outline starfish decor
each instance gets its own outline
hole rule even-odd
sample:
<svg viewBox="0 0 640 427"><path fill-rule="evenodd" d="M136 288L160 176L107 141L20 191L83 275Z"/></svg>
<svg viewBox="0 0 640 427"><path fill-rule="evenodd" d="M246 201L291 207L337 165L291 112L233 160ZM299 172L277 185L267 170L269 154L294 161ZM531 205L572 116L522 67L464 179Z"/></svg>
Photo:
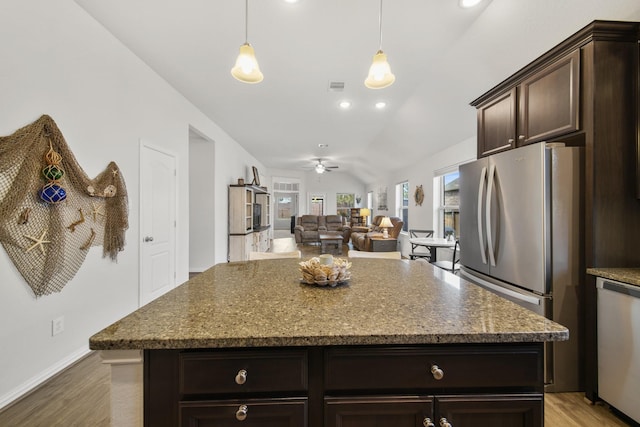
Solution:
<svg viewBox="0 0 640 427"><path fill-rule="evenodd" d="M31 240L35 243L26 249L25 253L29 252L33 249L37 247L41 247L39 248L44 256L45 254L44 244L52 242L44 239L46 235L47 231L48 230L44 230L39 238L34 237L26 235L23 236Z"/></svg>

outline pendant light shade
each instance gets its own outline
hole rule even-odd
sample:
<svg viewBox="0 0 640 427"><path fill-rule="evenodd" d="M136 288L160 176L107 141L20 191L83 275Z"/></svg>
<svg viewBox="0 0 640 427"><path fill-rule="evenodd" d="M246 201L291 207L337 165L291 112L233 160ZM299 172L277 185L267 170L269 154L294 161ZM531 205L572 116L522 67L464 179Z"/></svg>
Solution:
<svg viewBox="0 0 640 427"><path fill-rule="evenodd" d="M369 74L364 83L366 87L373 89L379 89L387 87L394 83L395 77L391 72L390 66L385 55L381 49L374 55L372 64L369 70Z"/></svg>
<svg viewBox="0 0 640 427"><path fill-rule="evenodd" d="M389 86L394 83L395 77L392 73L386 56L382 50L382 0L380 0L379 17L379 48L373 58L372 64L369 70L369 74L364 83L367 88L376 89L381 89Z"/></svg>
<svg viewBox="0 0 640 427"><path fill-rule="evenodd" d="M235 64L231 71L233 77L242 82L252 84L261 82L263 79L263 75L259 68L253 47L248 42L240 46L240 51Z"/></svg>
<svg viewBox="0 0 640 427"><path fill-rule="evenodd" d="M240 46L239 53L234 66L231 70L232 76L238 80L245 83L253 84L261 82L263 79L263 75L259 68L253 47L248 42L248 0L245 0L245 43Z"/></svg>

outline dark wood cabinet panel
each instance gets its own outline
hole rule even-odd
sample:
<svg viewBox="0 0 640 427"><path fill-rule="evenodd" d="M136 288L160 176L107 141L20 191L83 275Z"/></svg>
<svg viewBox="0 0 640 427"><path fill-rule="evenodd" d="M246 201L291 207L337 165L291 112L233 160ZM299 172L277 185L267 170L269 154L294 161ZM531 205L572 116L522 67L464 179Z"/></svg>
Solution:
<svg viewBox="0 0 640 427"><path fill-rule="evenodd" d="M179 407L181 427L236 427L240 424L244 427L307 427L307 399L266 399L264 400L236 400L214 401L182 402Z"/></svg>
<svg viewBox="0 0 640 427"><path fill-rule="evenodd" d="M528 394L526 395L507 395L503 396L497 395L475 396L436 396L436 425L446 425L440 420L444 419L454 427L493 427L498 426L521 427L540 427L544 426L543 407L543 394Z"/></svg>
<svg viewBox="0 0 640 427"><path fill-rule="evenodd" d="M303 391L307 389L307 353L303 350L273 350L269 352L240 350L236 351L186 352L180 354L180 394L191 394L238 393L286 391Z"/></svg>
<svg viewBox="0 0 640 427"><path fill-rule="evenodd" d="M517 146L545 140L579 130L580 70L580 50L576 50L570 54L562 58L523 81L519 87L518 132Z"/></svg>
<svg viewBox="0 0 640 427"><path fill-rule="evenodd" d="M481 157L516 147L515 146L516 130L516 124L517 90L514 88L478 107L477 111L478 123L478 157Z"/></svg>
<svg viewBox="0 0 640 427"><path fill-rule="evenodd" d="M327 350L325 358L325 389L330 390L407 390L445 388L451 390L463 388L486 389L498 387L528 387L533 390L543 381L542 360L538 351L529 347L488 348L466 349L462 352L454 346L446 346L442 348L374 348L366 351L350 348L336 348Z"/></svg>
<svg viewBox="0 0 640 427"><path fill-rule="evenodd" d="M365 397L343 398L325 398L325 427L424 427L432 420L433 406L433 399L429 397L407 396L397 396L393 397Z"/></svg>

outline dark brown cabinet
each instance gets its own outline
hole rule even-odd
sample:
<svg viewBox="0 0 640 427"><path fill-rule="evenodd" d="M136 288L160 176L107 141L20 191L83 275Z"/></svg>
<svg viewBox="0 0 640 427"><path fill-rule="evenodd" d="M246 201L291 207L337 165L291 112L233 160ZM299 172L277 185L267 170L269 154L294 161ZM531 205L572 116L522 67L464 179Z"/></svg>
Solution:
<svg viewBox="0 0 640 427"><path fill-rule="evenodd" d="M446 421L457 427L462 426L507 425L515 427L542 427L543 343L519 344L473 344L281 348L182 350L145 350L145 426L187 426L192 427L245 425L249 426L354 427L375 425L379 427L446 427Z"/></svg>
<svg viewBox="0 0 640 427"><path fill-rule="evenodd" d="M518 85L487 99L476 100L471 104L477 106L478 126L478 158L502 151L568 134L579 130L580 94L580 51L576 50L540 70L528 76Z"/></svg>
<svg viewBox="0 0 640 427"><path fill-rule="evenodd" d="M519 100L517 132L517 146L520 146L544 140L548 141L552 138L570 133L579 130L580 51L576 50L573 52L527 78L519 86Z"/></svg>
<svg viewBox="0 0 640 427"><path fill-rule="evenodd" d="M481 157L509 149L515 148L516 128L516 122L517 90L513 88L477 107L478 125L478 157Z"/></svg>
<svg viewBox="0 0 640 427"><path fill-rule="evenodd" d="M182 402L179 409L180 413L180 426L187 427L229 427L241 425L245 427L307 427L307 399L279 399L257 400L250 399L248 400L235 400L203 402Z"/></svg>

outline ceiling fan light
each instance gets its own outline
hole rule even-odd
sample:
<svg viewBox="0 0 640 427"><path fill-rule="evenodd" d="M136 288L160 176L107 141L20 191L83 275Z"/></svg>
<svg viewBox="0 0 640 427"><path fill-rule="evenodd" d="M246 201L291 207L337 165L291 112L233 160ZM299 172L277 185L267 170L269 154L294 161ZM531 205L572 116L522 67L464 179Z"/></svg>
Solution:
<svg viewBox="0 0 640 427"><path fill-rule="evenodd" d="M325 169L324 165L320 163L316 165L315 168L316 173L320 174L324 173Z"/></svg>
<svg viewBox="0 0 640 427"><path fill-rule="evenodd" d="M385 55L381 49L374 55L368 76L364 83L367 88L376 89L381 89L389 86L394 83L395 77L391 72L390 66L387 60L386 53Z"/></svg>
<svg viewBox="0 0 640 427"><path fill-rule="evenodd" d="M253 84L261 82L263 79L263 75L259 68L253 47L248 42L240 46L238 58L237 56L235 65L231 71L232 76L238 80L245 83Z"/></svg>
<svg viewBox="0 0 640 427"><path fill-rule="evenodd" d="M465 8L469 8L473 7L482 2L482 0L459 0L459 3L460 7Z"/></svg>

